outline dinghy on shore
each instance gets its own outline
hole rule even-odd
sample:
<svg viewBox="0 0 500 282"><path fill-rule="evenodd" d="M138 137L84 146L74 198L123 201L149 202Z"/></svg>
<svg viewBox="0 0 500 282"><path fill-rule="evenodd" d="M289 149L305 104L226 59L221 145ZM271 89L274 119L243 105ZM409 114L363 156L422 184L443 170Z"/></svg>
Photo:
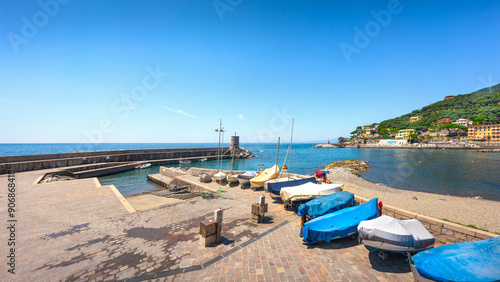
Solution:
<svg viewBox="0 0 500 282"><path fill-rule="evenodd" d="M500 281L500 236L494 238L478 241L465 242L442 246L420 252L414 256L408 255L410 264L410 267L416 281Z"/></svg>
<svg viewBox="0 0 500 282"><path fill-rule="evenodd" d="M303 241L310 245L320 241L324 241L328 243L332 240L350 236L357 234L357 227L361 221L372 219L379 216L379 211L377 206L378 198L374 198L362 205L347 208L315 218L305 223L301 229L300 236L303 236Z"/></svg>
<svg viewBox="0 0 500 282"><path fill-rule="evenodd" d="M226 179L226 177L227 175L221 171L217 172L216 174L214 174L213 178L217 181L221 182L222 180Z"/></svg>
<svg viewBox="0 0 500 282"><path fill-rule="evenodd" d="M199 174L199 181L202 182L207 183L211 181L211 179L210 174L206 172L201 172L203 173Z"/></svg>
<svg viewBox="0 0 500 282"><path fill-rule="evenodd" d="M339 210L353 206L354 200L354 194L346 191L342 191L329 195L319 197L299 206L298 209L297 215L307 217L308 219L312 219L326 214L335 212Z"/></svg>
<svg viewBox="0 0 500 282"><path fill-rule="evenodd" d="M282 188L293 187L303 184L308 183L316 183L315 177L305 178L293 177L287 178L289 177L283 177L285 178L281 178L267 181L264 186L267 186L267 191L276 195L280 195L281 190Z"/></svg>
<svg viewBox="0 0 500 282"><path fill-rule="evenodd" d="M277 165L275 165L270 168L264 170L254 178L250 179L250 182L253 189L257 189L263 187L265 182L272 179L276 178L279 172L279 169Z"/></svg>
<svg viewBox="0 0 500 282"><path fill-rule="evenodd" d="M308 182L308 183L303 184L292 187L282 188L280 192L280 196L284 204L287 206L291 205L292 206L302 204L308 201L321 196L328 195L338 192L342 191L342 184L317 184Z"/></svg>
<svg viewBox="0 0 500 282"><path fill-rule="evenodd" d="M423 226L421 222L416 219L400 220L384 215L377 218L361 222L358 226L358 231L360 240L369 251L384 251L400 253L413 253L428 249L433 248L435 240L434 236Z"/></svg>
<svg viewBox="0 0 500 282"><path fill-rule="evenodd" d="M258 175L258 173L253 171L248 171L246 172L237 176L238 180L241 185L248 184L250 182L250 178L251 179Z"/></svg>

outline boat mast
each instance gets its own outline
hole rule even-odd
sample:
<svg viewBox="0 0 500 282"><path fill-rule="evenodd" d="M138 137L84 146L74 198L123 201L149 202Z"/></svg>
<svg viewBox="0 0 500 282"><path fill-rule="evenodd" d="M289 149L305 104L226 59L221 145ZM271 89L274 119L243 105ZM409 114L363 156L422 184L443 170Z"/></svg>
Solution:
<svg viewBox="0 0 500 282"><path fill-rule="evenodd" d="M290 150L289 162L288 171L288 180L290 180L291 166L292 151L293 137L294 118L292 118L292 128L291 133Z"/></svg>
<svg viewBox="0 0 500 282"><path fill-rule="evenodd" d="M277 174L278 166L279 149L280 145L280 137L278 137L278 147L277 152L276 165L275 174Z"/></svg>
<svg viewBox="0 0 500 282"><path fill-rule="evenodd" d="M219 129L215 129L215 131L219 133L219 138L218 149L217 153L218 151L217 162L217 173L219 170L219 160L221 148L220 150L221 139L222 125L222 119L220 119L220 125Z"/></svg>

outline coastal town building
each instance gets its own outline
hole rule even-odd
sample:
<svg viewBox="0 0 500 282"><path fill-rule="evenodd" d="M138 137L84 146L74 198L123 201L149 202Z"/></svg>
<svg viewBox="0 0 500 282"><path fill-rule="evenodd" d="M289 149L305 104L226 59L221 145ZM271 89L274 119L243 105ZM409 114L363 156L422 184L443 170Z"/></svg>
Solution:
<svg viewBox="0 0 500 282"><path fill-rule="evenodd" d="M446 97L445 95L445 100L453 99L454 97L454 95L447 95Z"/></svg>
<svg viewBox="0 0 500 282"><path fill-rule="evenodd" d="M406 140L397 140L385 139L383 140L379 140L381 141L377 144L380 146L399 146L408 145L408 141Z"/></svg>
<svg viewBox="0 0 500 282"><path fill-rule="evenodd" d="M459 118L461 119L457 119L455 123L459 125L466 126L467 126L472 123L467 119L463 118Z"/></svg>
<svg viewBox="0 0 500 282"><path fill-rule="evenodd" d="M396 136L396 139L409 139L410 135L411 134L415 133L415 130L413 129L401 129L403 130L399 130Z"/></svg>
<svg viewBox="0 0 500 282"><path fill-rule="evenodd" d="M414 117L410 117L410 122L414 122L419 121L424 117L422 116L412 116Z"/></svg>
<svg viewBox="0 0 500 282"><path fill-rule="evenodd" d="M496 141L500 141L500 124L495 124L493 125L469 125L468 128L468 139L471 140L481 140Z"/></svg>
<svg viewBox="0 0 500 282"><path fill-rule="evenodd" d="M375 131L376 130L372 129L370 124L365 124L363 127L363 132L360 134L361 138L366 138L373 137L372 135Z"/></svg>
<svg viewBox="0 0 500 282"><path fill-rule="evenodd" d="M449 118L443 118L439 120L439 123L442 124L450 123L451 122Z"/></svg>

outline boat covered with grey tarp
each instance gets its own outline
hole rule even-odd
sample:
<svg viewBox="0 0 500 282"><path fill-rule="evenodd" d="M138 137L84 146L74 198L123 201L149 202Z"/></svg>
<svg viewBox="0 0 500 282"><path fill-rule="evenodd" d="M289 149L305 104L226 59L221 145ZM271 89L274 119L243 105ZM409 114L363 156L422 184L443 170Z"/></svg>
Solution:
<svg viewBox="0 0 500 282"><path fill-rule="evenodd" d="M410 252L416 252L434 247L435 237L423 226L421 222L416 219L400 220L384 215L377 218L361 222L358 226L359 237L367 249L371 251L384 251L405 253Z"/></svg>

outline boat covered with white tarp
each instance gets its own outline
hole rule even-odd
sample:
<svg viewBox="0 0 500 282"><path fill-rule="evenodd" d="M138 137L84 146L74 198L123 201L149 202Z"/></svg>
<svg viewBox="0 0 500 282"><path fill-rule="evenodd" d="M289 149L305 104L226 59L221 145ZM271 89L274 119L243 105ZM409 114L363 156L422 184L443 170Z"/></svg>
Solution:
<svg viewBox="0 0 500 282"><path fill-rule="evenodd" d="M366 248L370 251L384 251L405 253L410 252L416 252L434 247L435 237L423 226L421 222L416 219L403 220L399 220L389 216L383 215L377 218L361 222L357 227L359 236Z"/></svg>
<svg viewBox="0 0 500 282"><path fill-rule="evenodd" d="M310 183L307 183L292 187L288 187L282 188L280 192L280 196L284 203L293 204L293 205L311 200L320 196L329 195L338 192L342 191L342 184L317 184L308 182Z"/></svg>

